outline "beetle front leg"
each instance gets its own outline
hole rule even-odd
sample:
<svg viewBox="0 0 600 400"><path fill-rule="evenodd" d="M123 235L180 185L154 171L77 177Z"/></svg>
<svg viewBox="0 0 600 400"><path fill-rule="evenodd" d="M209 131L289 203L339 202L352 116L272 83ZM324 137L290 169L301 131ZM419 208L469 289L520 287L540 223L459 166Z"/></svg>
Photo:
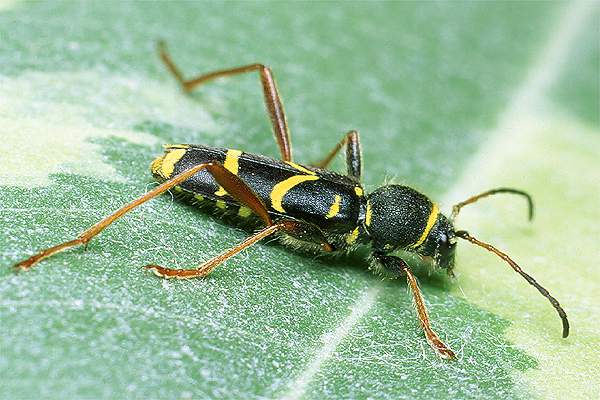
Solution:
<svg viewBox="0 0 600 400"><path fill-rule="evenodd" d="M428 343L441 358L452 360L456 359L454 352L448 346L444 344L435 331L431 328L428 314L423 297L414 275L407 264L403 260L398 257L379 254L375 254L374 257L377 262L381 263L386 270L397 276L406 275L407 282L413 294L415 306L421 326L425 334Z"/></svg>

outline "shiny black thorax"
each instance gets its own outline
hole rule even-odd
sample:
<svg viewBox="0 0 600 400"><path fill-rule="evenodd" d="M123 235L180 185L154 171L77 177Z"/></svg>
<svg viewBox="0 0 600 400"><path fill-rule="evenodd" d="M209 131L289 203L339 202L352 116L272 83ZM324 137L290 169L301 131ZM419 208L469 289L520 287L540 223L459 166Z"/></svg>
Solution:
<svg viewBox="0 0 600 400"><path fill-rule="evenodd" d="M413 252L431 259L435 266L451 270L454 264L454 254L455 236L453 224L442 214L437 206L426 196L412 188L400 185L387 185L379 188L368 196L368 203L372 213L371 221L368 226L370 239L375 256L388 254L399 250Z"/></svg>
<svg viewBox="0 0 600 400"><path fill-rule="evenodd" d="M395 185L388 185L379 188L368 196L372 211L372 218L369 229L373 242L373 246L376 250L384 252L398 248L405 248L415 243L423 232L427 221L432 209L432 202L424 195L407 186Z"/></svg>

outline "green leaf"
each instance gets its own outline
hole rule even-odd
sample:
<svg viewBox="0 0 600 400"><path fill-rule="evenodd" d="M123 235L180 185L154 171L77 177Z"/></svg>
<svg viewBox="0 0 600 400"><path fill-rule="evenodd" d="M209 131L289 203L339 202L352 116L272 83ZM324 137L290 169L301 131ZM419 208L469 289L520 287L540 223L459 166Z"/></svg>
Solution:
<svg viewBox="0 0 600 400"><path fill-rule="evenodd" d="M597 239L598 235L597 120L587 112L598 108L598 91L590 88L583 99L567 90L570 66L548 69L556 79L536 85L534 77L548 44L569 36L562 27L572 14L584 33L598 19L580 17L595 5L548 3L354 3L224 3L9 3L0 8L0 26L5 26L0 61L0 166L0 398L390 398L591 397L598 382L598 331L592 319L598 312ZM505 197L487 201L463 214L458 223L509 252L563 303L574 328L569 340L559 340L559 322L548 303L500 261L461 242L456 281L418 271L434 326L461 357L453 364L438 359L425 343L403 281L383 281L369 273L360 254L336 259L305 257L274 243L258 244L226 263L205 280L162 281L138 267L150 263L190 268L240 241L247 233L166 195L126 215L82 249L70 250L45 261L28 273L15 274L7 267L47 246L67 240L153 186L148 167L164 143L201 143L277 155L255 76L241 77L209 84L191 96L182 95L159 62L153 44L163 38L187 75L256 61L272 65L285 103L298 162L318 159L352 127L362 132L366 188L372 189L391 177L416 187L447 206L477 190L500 185L519 186L535 194L539 217L530 227L520 220L522 203ZM563 46L581 55L580 70L593 79L599 50L575 36ZM535 94L533 104L519 100L515 93ZM563 63L568 56L559 51L556 62Z"/></svg>

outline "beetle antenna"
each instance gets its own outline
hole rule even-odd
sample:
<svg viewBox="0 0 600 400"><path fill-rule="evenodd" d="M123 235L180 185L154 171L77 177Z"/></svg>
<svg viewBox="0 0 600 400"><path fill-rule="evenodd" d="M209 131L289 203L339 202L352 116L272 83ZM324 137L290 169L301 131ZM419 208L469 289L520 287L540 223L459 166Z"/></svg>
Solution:
<svg viewBox="0 0 600 400"><path fill-rule="evenodd" d="M451 217L451 220L454 220L460 211L462 207L475 202L482 198L492 195L502 193L508 193L520 195L526 198L528 205L528 219L531 221L534 215L534 206L532 197L527 193L518 189L508 188L498 188L486 191L471 197L466 200L459 203L453 206Z"/></svg>
<svg viewBox="0 0 600 400"><path fill-rule="evenodd" d="M455 234L459 237L485 249L497 255L505 261L530 284L536 288L543 296L547 298L556 310L562 321L563 330L562 335L565 339L569 334L569 324L566 313L555 298L531 276L522 270L520 266L515 262L506 254L489 244L481 241L475 238L465 231L456 231Z"/></svg>

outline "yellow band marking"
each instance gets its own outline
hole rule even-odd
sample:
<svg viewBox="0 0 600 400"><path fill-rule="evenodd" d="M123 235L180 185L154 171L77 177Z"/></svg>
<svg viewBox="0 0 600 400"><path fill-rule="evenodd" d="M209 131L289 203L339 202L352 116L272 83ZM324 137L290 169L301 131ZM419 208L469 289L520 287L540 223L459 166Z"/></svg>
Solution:
<svg viewBox="0 0 600 400"><path fill-rule="evenodd" d="M427 237L432 228L436 221L439 213L439 209L437 205L433 202L431 211L425 228L421 236L418 241L411 246L413 248L417 247L423 243Z"/></svg>
<svg viewBox="0 0 600 400"><path fill-rule="evenodd" d="M357 240L359 233L359 229L357 226L346 238L346 243L348 244L352 244Z"/></svg>
<svg viewBox="0 0 600 400"><path fill-rule="evenodd" d="M245 218L250 216L252 214L252 210L249 208L245 206L241 206L238 211L238 216Z"/></svg>
<svg viewBox="0 0 600 400"><path fill-rule="evenodd" d="M161 166L164 158L165 157L161 155L152 161L151 166L151 172L155 175L161 175L160 170L161 170Z"/></svg>
<svg viewBox="0 0 600 400"><path fill-rule="evenodd" d="M227 208L227 204L223 201L221 200L217 200L215 203L216 207L220 208L221 209L225 209Z"/></svg>
<svg viewBox="0 0 600 400"><path fill-rule="evenodd" d="M334 217L339 213L341 200L341 196L339 195L335 195L335 199L328 212L325 217L326 219L330 219Z"/></svg>
<svg viewBox="0 0 600 400"><path fill-rule="evenodd" d="M365 222L366 226L370 226L371 223L372 213L371 205L369 201L367 201L366 211Z"/></svg>
<svg viewBox="0 0 600 400"><path fill-rule="evenodd" d="M205 200L204 196L200 195L201 194L197 194L193 196L195 197L194 198L199 201L203 201Z"/></svg>
<svg viewBox="0 0 600 400"><path fill-rule="evenodd" d="M239 170L239 165L238 160L242 153L240 150L230 149L227 151L226 158L224 163L224 167L232 173L237 175Z"/></svg>
<svg viewBox="0 0 600 400"><path fill-rule="evenodd" d="M239 162L238 164L239 157L242 153L241 151L232 149L228 149L227 151L225 160L223 165L226 169L231 172L235 175L237 175L239 171ZM227 194L226 190L220 185L219 188L214 194L218 196L223 196Z"/></svg>
<svg viewBox="0 0 600 400"><path fill-rule="evenodd" d="M170 178L173 173L176 163L183 157L187 150L185 149L176 148L176 149L168 151L163 157L155 159L151 167L154 172L166 179Z"/></svg>
<svg viewBox="0 0 600 400"><path fill-rule="evenodd" d="M308 181L318 180L320 177L313 175L296 175L278 183L274 186L270 195L272 208L280 212L285 213L285 211L282 205L282 201L285 194L294 187L299 184L303 182Z"/></svg>
<svg viewBox="0 0 600 400"><path fill-rule="evenodd" d="M365 194L364 193L363 189L359 186L355 186L354 189L357 196L361 197Z"/></svg>
<svg viewBox="0 0 600 400"><path fill-rule="evenodd" d="M290 161L285 161L287 164L298 170L311 175L316 175L316 173L300 165Z"/></svg>

